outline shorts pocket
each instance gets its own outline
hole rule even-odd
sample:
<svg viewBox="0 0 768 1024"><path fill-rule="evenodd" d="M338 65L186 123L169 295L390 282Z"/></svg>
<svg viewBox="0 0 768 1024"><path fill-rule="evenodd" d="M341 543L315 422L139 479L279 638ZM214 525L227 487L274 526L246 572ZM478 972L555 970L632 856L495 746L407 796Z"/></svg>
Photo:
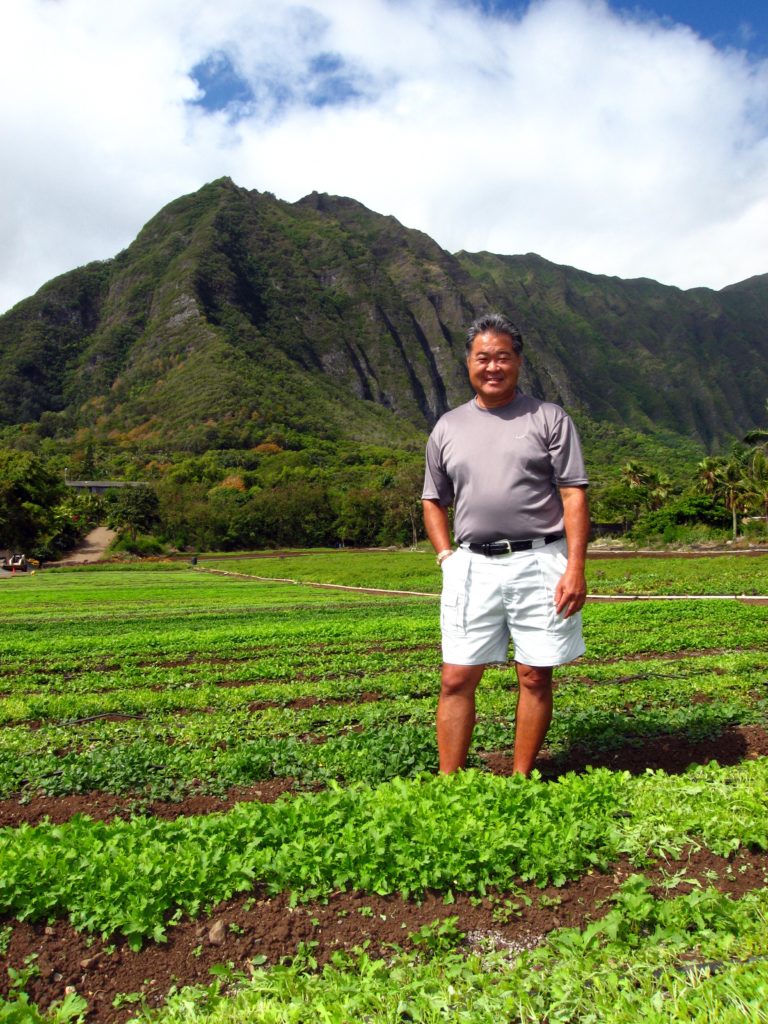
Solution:
<svg viewBox="0 0 768 1024"><path fill-rule="evenodd" d="M458 590L453 587L443 588L441 596L441 628L443 633L452 636L465 635L466 631L466 598L464 590Z"/></svg>
<svg viewBox="0 0 768 1024"><path fill-rule="evenodd" d="M540 587L538 600L539 608L531 609L530 621L539 620L540 627L554 633L567 635L579 627L579 616L572 616L566 619L562 612L558 614L555 607L555 592L560 579L567 567L567 554L564 542L560 541L550 546L538 550L536 560L538 567Z"/></svg>
<svg viewBox="0 0 768 1024"><path fill-rule="evenodd" d="M469 563L460 549L449 558L445 560L442 567L443 581L441 596L441 629L443 633L453 636L464 636L466 632L467 581L468 579Z"/></svg>

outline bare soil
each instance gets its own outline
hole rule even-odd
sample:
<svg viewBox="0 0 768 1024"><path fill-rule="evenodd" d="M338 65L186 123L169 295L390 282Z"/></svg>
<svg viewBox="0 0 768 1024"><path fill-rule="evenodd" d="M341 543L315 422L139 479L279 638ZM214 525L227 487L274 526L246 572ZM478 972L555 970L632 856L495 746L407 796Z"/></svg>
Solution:
<svg viewBox="0 0 768 1024"><path fill-rule="evenodd" d="M131 1016L134 1004L113 1005L120 993L140 993L147 1006L159 1006L171 986L211 983L210 967L228 963L246 971L253 957L265 957L268 965L295 954L299 943L315 943L313 955L322 966L337 949L351 949L367 941L369 955L391 955L391 943L411 949L410 934L438 919L457 916L467 949L487 941L511 955L540 943L553 928L582 925L607 913L611 896L633 868L621 861L607 873L593 872L561 888L540 889L527 883L515 894L493 893L482 899L461 895L449 906L438 893L430 893L420 901L355 892L336 893L325 903L301 904L291 909L287 894L269 897L261 888L217 906L212 914L171 927L165 944L149 943L139 952L132 952L120 937L109 942L76 931L64 920L31 923L0 919L0 928L12 926L6 965L21 970L30 954L39 972L26 985L30 998L44 1008L73 988L89 1002L88 1021L97 1024L122 1024ZM567 771L582 771L589 763L637 773L656 767L676 774L692 764L715 760L724 765L768 754L768 734L757 726L727 728L718 738L694 743L673 735L601 754L573 749L558 760L543 751L537 766L545 777L555 778ZM292 779L278 779L231 791L225 797L195 796L179 803L135 803L123 797L100 793L60 798L36 798L24 804L11 800L0 801L1 825L67 820L78 812L105 819L137 812L165 817L222 811L243 800L271 801L296 789ZM660 882L663 875L684 868L687 876L737 896L764 884L768 873L768 854L741 850L728 860L703 850L687 852L679 861L660 864L646 873ZM500 751L484 756L487 767L497 775L511 772L511 752ZM8 995L9 977L0 977L0 993ZM688 891L684 884L675 893Z"/></svg>
<svg viewBox="0 0 768 1024"><path fill-rule="evenodd" d="M480 899L458 894L454 903L447 906L439 893L429 893L419 902L355 892L336 893L325 903L300 904L292 909L287 894L269 898L261 891L220 904L211 915L184 922L169 931L166 944L150 944L134 953L120 940L108 943L77 933L62 919L48 924L14 923L8 954L8 965L20 968L30 953L35 953L39 974L26 985L30 998L44 1008L73 989L89 1002L88 1022L122 1024L132 1016L132 1005L113 1006L119 993L141 993L147 1006L158 1007L171 986L211 983L210 967L224 963L245 971L253 957L265 957L268 965L295 954L299 943L316 943L311 952L321 966L334 952L368 943L368 955L391 956L391 944L413 949L408 935L437 920L455 916L467 949L488 943L513 955L541 943L549 932L559 927L583 927L586 922L603 916L610 908L610 898L634 869L622 861L608 873L593 872L563 887L541 889L526 883L514 894L494 893ZM681 859L645 872L659 884L664 876L684 868L688 881L674 891L683 894L696 884L713 885L737 897L765 883L768 856L739 850L729 861L705 851L692 851ZM8 994L5 980L0 986L3 995Z"/></svg>
<svg viewBox="0 0 768 1024"><path fill-rule="evenodd" d="M84 564L94 563L100 561L109 546L117 535L115 531L103 526L95 528L88 533L77 548L65 555L60 561L45 563L49 567Z"/></svg>

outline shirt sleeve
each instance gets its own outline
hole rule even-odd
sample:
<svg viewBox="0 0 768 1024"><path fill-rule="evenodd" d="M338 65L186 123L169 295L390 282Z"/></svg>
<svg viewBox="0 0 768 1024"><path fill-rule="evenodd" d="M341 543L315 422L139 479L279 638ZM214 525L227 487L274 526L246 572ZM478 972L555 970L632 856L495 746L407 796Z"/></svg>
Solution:
<svg viewBox="0 0 768 1024"><path fill-rule="evenodd" d="M563 412L555 422L550 439L549 449L552 462L554 481L557 487L588 486L589 482L585 466L579 437L575 425L569 416Z"/></svg>
<svg viewBox="0 0 768 1024"><path fill-rule="evenodd" d="M452 504L454 499L454 490L452 482L445 471L441 456L440 446L433 432L428 441L426 451L425 477L422 495L422 499L438 501L441 506L448 506Z"/></svg>

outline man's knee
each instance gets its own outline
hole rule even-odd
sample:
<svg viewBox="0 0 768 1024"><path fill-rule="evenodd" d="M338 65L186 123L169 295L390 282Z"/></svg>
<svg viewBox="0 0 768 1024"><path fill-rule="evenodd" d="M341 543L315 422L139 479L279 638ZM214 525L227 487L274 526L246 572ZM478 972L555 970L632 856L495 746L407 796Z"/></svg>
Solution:
<svg viewBox="0 0 768 1024"><path fill-rule="evenodd" d="M446 697L455 696L465 696L473 694L483 674L484 666L465 666L445 663L442 670L441 683L441 695Z"/></svg>
<svg viewBox="0 0 768 1024"><path fill-rule="evenodd" d="M530 666L517 663L516 667L518 680L520 687L525 689L530 692L541 693L547 693L552 687L553 671L551 667L542 667Z"/></svg>

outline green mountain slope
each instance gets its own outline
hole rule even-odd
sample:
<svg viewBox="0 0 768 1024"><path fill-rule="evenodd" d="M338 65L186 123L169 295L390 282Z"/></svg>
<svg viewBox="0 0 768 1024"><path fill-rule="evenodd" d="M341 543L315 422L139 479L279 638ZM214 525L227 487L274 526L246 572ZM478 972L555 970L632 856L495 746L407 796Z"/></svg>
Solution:
<svg viewBox="0 0 768 1024"><path fill-rule="evenodd" d="M109 262L92 264L59 277L0 318L0 426L36 422L39 434L68 438L88 436L160 450L200 452L213 448L244 448L297 435L419 447L438 415L470 395L463 364L463 334L469 320L486 309L502 309L519 321L527 340L524 388L561 402L583 419L651 433L661 430L713 446L761 421L768 387L768 275L716 292L700 289L685 292L653 283L594 276L534 257L444 252L433 240L353 201L314 193L293 205L220 179L168 205L146 225L132 245Z"/></svg>
<svg viewBox="0 0 768 1024"><path fill-rule="evenodd" d="M489 290L495 287L506 308L513 309L528 340L545 391L566 404L580 406L593 417L645 431L663 428L700 440L708 446L747 429L749 424L761 420L768 391L768 338L764 327L768 310L768 274L718 292L703 288L683 291L645 279L631 280L592 275L567 267L553 265L535 256L503 256L461 253L458 258Z"/></svg>

